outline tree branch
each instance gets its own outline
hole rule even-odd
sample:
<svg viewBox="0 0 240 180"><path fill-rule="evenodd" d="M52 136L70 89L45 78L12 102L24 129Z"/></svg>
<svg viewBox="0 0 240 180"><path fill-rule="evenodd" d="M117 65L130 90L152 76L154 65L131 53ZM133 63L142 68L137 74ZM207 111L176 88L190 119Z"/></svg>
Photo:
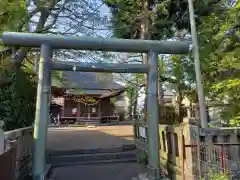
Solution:
<svg viewBox="0 0 240 180"><path fill-rule="evenodd" d="M32 12L41 12L41 13L38 24L37 23L37 27L35 31L35 32L42 33L41 28L42 30L49 16L51 11L53 10L57 3L61 1L62 0L57 0L55 1L51 1L51 3L48 8L44 7L38 7L37 5L37 9L34 11ZM13 61L16 66L16 68L20 68L22 62L27 55L28 52L30 48L20 48L17 52L13 58ZM29 15L28 19L30 17Z"/></svg>

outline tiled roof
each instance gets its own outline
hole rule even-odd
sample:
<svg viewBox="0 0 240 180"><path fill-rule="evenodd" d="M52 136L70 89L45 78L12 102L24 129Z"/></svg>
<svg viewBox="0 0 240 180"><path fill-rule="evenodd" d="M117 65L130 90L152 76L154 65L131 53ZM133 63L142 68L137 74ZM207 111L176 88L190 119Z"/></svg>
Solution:
<svg viewBox="0 0 240 180"><path fill-rule="evenodd" d="M97 94L101 95L106 94L113 93L120 90L124 89L124 87L117 83L113 81L112 75L111 73L105 74L107 73L103 73L83 72L62 72L58 74L54 73L53 77L52 78L52 86L54 87L67 89L69 93L74 94Z"/></svg>

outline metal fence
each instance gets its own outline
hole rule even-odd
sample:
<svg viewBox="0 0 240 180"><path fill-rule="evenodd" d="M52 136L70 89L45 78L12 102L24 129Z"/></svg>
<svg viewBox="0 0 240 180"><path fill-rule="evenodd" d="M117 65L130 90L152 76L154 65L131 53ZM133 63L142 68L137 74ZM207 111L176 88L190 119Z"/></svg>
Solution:
<svg viewBox="0 0 240 180"><path fill-rule="evenodd" d="M239 153L240 144L218 143L212 145L208 145L205 143L199 143L199 141L195 141L190 144L185 144L184 157L185 161L183 169L184 175L182 179L189 180L235 180L240 179L239 173L240 171L240 162ZM233 151L237 152L238 156L230 157ZM186 164L186 160L187 158L191 159L191 163Z"/></svg>

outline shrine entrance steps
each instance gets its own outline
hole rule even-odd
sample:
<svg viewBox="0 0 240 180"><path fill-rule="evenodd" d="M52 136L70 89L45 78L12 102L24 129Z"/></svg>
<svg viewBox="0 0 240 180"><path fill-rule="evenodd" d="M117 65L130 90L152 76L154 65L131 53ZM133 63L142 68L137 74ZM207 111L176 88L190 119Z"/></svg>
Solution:
<svg viewBox="0 0 240 180"><path fill-rule="evenodd" d="M47 162L49 164L54 168L58 167L67 166L79 165L92 164L119 162L136 162L136 152L135 145L124 145L120 147L109 148L87 149L74 150L64 151L51 151L48 153L48 157Z"/></svg>
<svg viewBox="0 0 240 180"><path fill-rule="evenodd" d="M51 169L47 177L52 180L64 180L66 179L77 180L81 177L82 180L113 180L111 179L120 180L130 180L134 177L139 173L144 171L145 167L143 165L137 164L137 159L136 150L134 145L124 145L120 147L109 148L87 149L78 150L72 151L67 151L49 152L47 162L49 164L51 164Z"/></svg>
<svg viewBox="0 0 240 180"><path fill-rule="evenodd" d="M137 173L146 172L145 167L137 163L137 155L136 151L132 124L119 124L119 125L88 127L73 126L71 127L50 127L48 130L47 159L46 163L51 165L51 168L48 174L48 178L52 180L119 180L132 180L132 178L137 176Z"/></svg>

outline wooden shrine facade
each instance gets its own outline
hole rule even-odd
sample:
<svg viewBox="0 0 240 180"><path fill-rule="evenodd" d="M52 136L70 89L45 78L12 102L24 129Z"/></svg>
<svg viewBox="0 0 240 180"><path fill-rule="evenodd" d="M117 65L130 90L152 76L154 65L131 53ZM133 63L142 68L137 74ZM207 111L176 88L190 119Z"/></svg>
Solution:
<svg viewBox="0 0 240 180"><path fill-rule="evenodd" d="M119 118L116 114L115 111L115 104L111 101L111 97L113 97L114 96L101 97L98 95L91 94L91 95L87 94L83 95L78 95L64 94L56 96L56 93L52 93L52 104L56 105L52 108L52 118L57 117L61 119L57 120L61 123L82 124L96 124L107 123L118 122Z"/></svg>

